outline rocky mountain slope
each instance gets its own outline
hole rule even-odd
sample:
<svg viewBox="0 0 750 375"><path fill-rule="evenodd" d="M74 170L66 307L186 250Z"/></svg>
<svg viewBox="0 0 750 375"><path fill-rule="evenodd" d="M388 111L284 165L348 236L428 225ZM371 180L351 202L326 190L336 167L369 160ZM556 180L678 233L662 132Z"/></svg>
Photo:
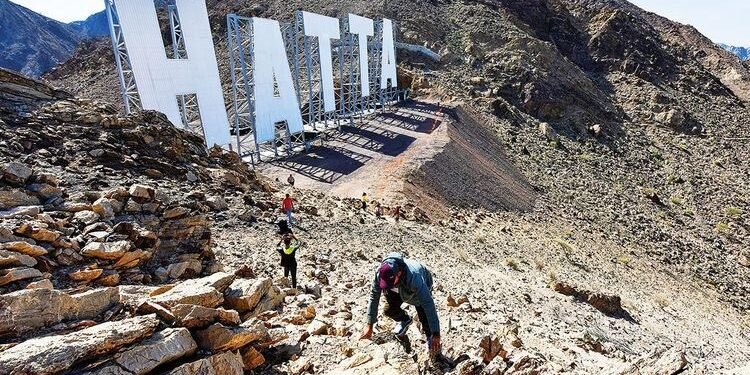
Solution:
<svg viewBox="0 0 750 375"><path fill-rule="evenodd" d="M129 192L135 184L163 187L193 213L209 205L186 191L204 189L227 200L226 211L207 212L215 257L229 271L271 279L285 297L279 309L259 317L270 330L282 328L288 337L273 346L256 342L241 346L246 357L258 359L250 347L267 360L257 371L268 373L336 372L341 373L559 373L612 374L743 373L748 366L750 273L749 123L750 73L741 62L690 27L674 23L622 1L580 0L351 2L305 1L305 9L333 16L351 12L374 17L388 16L398 22L400 40L429 46L444 56L438 65L404 53L400 59L413 76L415 94L466 107L472 119L447 130L468 139L494 135L493 140L452 145L453 154L441 154L408 177L416 203L445 200L455 207L444 217L430 217L430 204L407 212L407 222L384 221L356 209L356 200L262 183L263 188L216 187L198 167L213 160L208 158L156 168L157 157L127 143L86 156L79 143L40 155L30 129L21 143L9 142L7 162L33 150L36 160L49 160L55 173L68 165L105 166L96 177L71 177L70 189L104 191L94 183L111 175L128 193L113 198L89 193L73 202L92 205L101 198L147 205ZM445 328L446 363L430 364L421 354L421 339L411 331L412 352L381 334L374 343L357 341L368 280L379 257L396 249L425 261L436 272L438 307ZM79 96L120 103L110 45L92 41L47 79ZM299 235L308 243L301 256L301 293L288 290L276 264L273 229L276 205L285 190L299 198L302 223ZM471 208L476 203L463 195L446 200L450 191L476 192L471 176L504 168L480 166L498 160L510 162L530 202L522 212ZM46 120L64 112L63 124L81 122L78 112L89 103L39 85L32 93L14 94L18 109L54 99L75 103L46 107L36 115L14 109L9 124L55 127ZM225 15L230 12L289 20L298 4L273 0L252 6L236 1L208 1L218 54L226 85ZM201 277L216 270L211 256L140 263L134 279L121 275L125 283L159 285L172 263L174 274ZM57 272L44 271L23 256L8 262L35 282L48 274L60 289L70 287L69 273L103 270L92 283L109 274L111 261L76 262ZM12 198L41 200L38 175L48 167L23 160L33 172L21 187L12 175L8 187ZM64 223L59 230L85 248L88 242L103 242ZM165 207L158 207L145 227L169 221ZM59 219L83 220L64 210L64 204L49 207ZM130 313L112 317L134 319L147 328L154 322ZM150 113L132 120L138 125L162 121ZM214 355L227 351L222 346L197 352L202 359ZM177 361L156 369L167 371L195 357L185 354ZM187 327L194 341L206 346L206 334ZM92 369L101 364L86 353L78 362ZM424 77L412 62L425 63L436 75ZM476 149L503 150L503 157L478 155ZM502 194L504 190L483 184L482 195ZM454 155L466 155L479 163L466 167ZM106 106L103 118L119 117L116 106ZM172 330L180 325L157 307ZM159 245L133 248L157 255ZM200 302L211 308L231 309L231 305ZM199 186L189 184L188 171L199 177ZM216 293L227 295L222 285L211 284ZM11 295L26 282L7 288ZM27 345L8 357L24 355ZM174 306L159 304L175 316ZM119 288L120 302L129 292ZM33 235L19 228L18 237ZM88 318L103 324L103 316Z"/></svg>
<svg viewBox="0 0 750 375"><path fill-rule="evenodd" d="M689 273L681 273L585 223L551 211L546 197L540 209L525 213L454 209L448 219L432 223L417 208L407 209L400 223L359 210L356 200L285 187L255 175L232 154L216 149L205 151L198 137L174 128L161 115L151 112L122 117L112 106L79 98L5 71L0 71L0 126L5 140L0 146L2 220L0 234L0 374L228 374L258 373L508 374L557 373L614 374L742 373L750 352L747 318ZM424 355L424 341L413 328L406 341L396 341L387 333L391 323L384 318L373 341L359 341L372 269L384 254L397 249L429 265L437 280L434 293L443 328L444 357L432 361ZM305 243L300 254L300 288L293 290L281 275L274 246L278 202L286 191L298 199L297 234Z"/></svg>
<svg viewBox="0 0 750 375"><path fill-rule="evenodd" d="M7 0L0 0L0 52L0 67L14 70L31 77L37 77L47 72L56 65L66 60L73 54L81 39L81 35L77 29L69 25L48 18Z"/></svg>
<svg viewBox="0 0 750 375"><path fill-rule="evenodd" d="M422 92L462 100L496 119L491 125L518 167L542 193L541 210L570 219L572 228L581 226L614 238L623 246L636 246L647 256L698 276L718 289L741 310L748 310L748 205L747 152L747 101L750 97L750 72L742 63L689 26L677 24L623 1L577 0L530 0L499 2L401 2L397 4L324 1L306 3L306 9L333 16L353 12L373 17L388 16L398 21L400 41L426 44L443 55L442 63L434 67L438 75ZM118 102L115 70L103 71L100 66L113 66L109 47L102 43L90 45L47 78L77 94ZM218 54L225 80L227 76L224 16L229 12L289 20L296 6L286 2L270 2L251 7L239 2L208 2ZM402 61L408 64L416 57L402 54Z"/></svg>
<svg viewBox="0 0 750 375"><path fill-rule="evenodd" d="M110 33L108 20L105 11L103 11L89 16L86 20L73 22L70 25L78 30L82 34L84 38L89 39L103 37L109 37Z"/></svg>

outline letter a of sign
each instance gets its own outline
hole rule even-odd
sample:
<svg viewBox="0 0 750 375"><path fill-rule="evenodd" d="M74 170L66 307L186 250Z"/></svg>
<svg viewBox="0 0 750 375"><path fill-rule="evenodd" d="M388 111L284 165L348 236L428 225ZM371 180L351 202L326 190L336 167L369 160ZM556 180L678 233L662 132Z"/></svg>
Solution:
<svg viewBox="0 0 750 375"><path fill-rule="evenodd" d="M114 0L125 41L143 109L162 111L175 124L182 124L177 99L178 95L196 94L207 146L229 144L231 139L228 122L205 0L175 0L181 24L188 59L167 59L155 7L153 0Z"/></svg>
<svg viewBox="0 0 750 375"><path fill-rule="evenodd" d="M286 121L290 135L304 131L297 97L291 74L279 23L274 20L259 18L251 18L254 44L252 59L254 66L255 131L256 142L261 143L275 140L275 123Z"/></svg>
<svg viewBox="0 0 750 375"><path fill-rule="evenodd" d="M388 80L391 80L391 87L397 87L397 81L396 58L392 21L389 19L382 19L382 50L381 73L381 89L386 89L388 86Z"/></svg>

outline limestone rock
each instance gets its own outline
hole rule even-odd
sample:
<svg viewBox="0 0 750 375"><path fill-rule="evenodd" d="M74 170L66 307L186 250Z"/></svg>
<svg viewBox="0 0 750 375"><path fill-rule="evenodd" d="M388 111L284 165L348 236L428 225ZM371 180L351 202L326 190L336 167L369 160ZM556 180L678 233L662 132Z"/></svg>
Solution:
<svg viewBox="0 0 750 375"><path fill-rule="evenodd" d="M59 232L52 230L50 230L44 226L37 225L37 223L25 223L20 226L17 230L18 234L25 237L31 238L37 241L48 242L52 243L56 241L62 234Z"/></svg>
<svg viewBox="0 0 750 375"><path fill-rule="evenodd" d="M130 187L129 191L129 195L134 198L141 203L148 201L153 200L155 194L155 190L151 187L139 184L135 184Z"/></svg>
<svg viewBox="0 0 750 375"><path fill-rule="evenodd" d="M253 310L272 285L271 279L265 278L255 280L243 279L236 279L227 290L225 293L226 305L231 308L236 310L241 313Z"/></svg>
<svg viewBox="0 0 750 375"><path fill-rule="evenodd" d="M104 271L103 269L84 269L67 274L71 280L79 282L89 282L94 280L101 276Z"/></svg>
<svg viewBox="0 0 750 375"><path fill-rule="evenodd" d="M171 313L174 315L176 322L179 326L190 328L201 328L206 327L215 322L219 314L217 309L210 308L197 305L183 304L179 304L170 309Z"/></svg>
<svg viewBox="0 0 750 375"><path fill-rule="evenodd" d="M81 250L81 254L88 257L106 260L118 260L133 248L133 244L129 241L117 241L115 242L92 242L88 244Z"/></svg>
<svg viewBox="0 0 750 375"><path fill-rule="evenodd" d="M0 270L0 287L17 281L34 278L41 277L44 275L38 270L33 268L25 267L19 267L6 270Z"/></svg>
<svg viewBox="0 0 750 375"><path fill-rule="evenodd" d="M311 322L307 328L307 332L311 335L322 335L327 333L328 332L329 324L321 320L316 319Z"/></svg>
<svg viewBox="0 0 750 375"><path fill-rule="evenodd" d="M143 262L151 257L151 252L138 249L138 250L127 252L115 263L114 267L117 269L128 269L133 268L137 266Z"/></svg>
<svg viewBox="0 0 750 375"><path fill-rule="evenodd" d="M199 344L202 348L214 351L219 351L236 350L263 339L268 335L268 330L262 322L257 320L250 320L237 327L227 327L219 323L216 323L201 331L197 332L196 336L199 340Z"/></svg>
<svg viewBox="0 0 750 375"><path fill-rule="evenodd" d="M243 363L244 365L244 369L249 371L257 368L261 366L265 363L265 359L261 353L256 349L251 347L245 351L242 355Z"/></svg>
<svg viewBox="0 0 750 375"><path fill-rule="evenodd" d="M200 274L202 269L202 265L200 261L194 259L192 260L170 264L166 270L167 276L171 279L178 279L184 276L188 277L193 276Z"/></svg>
<svg viewBox="0 0 750 375"><path fill-rule="evenodd" d="M488 364L493 361L496 357L501 356L499 357L504 358L507 356L507 352L504 350L499 338L491 336L485 336L481 341L479 346L482 350L483 361Z"/></svg>
<svg viewBox="0 0 750 375"><path fill-rule="evenodd" d="M40 204L39 199L23 190L15 189L8 190L2 189L4 190L0 190L0 210L7 210L15 207L24 206L36 206Z"/></svg>
<svg viewBox="0 0 750 375"><path fill-rule="evenodd" d="M243 319L247 319L255 317L266 312L267 311L275 309L283 302L285 296L277 286L271 286L266 294L251 312L247 313L243 316Z"/></svg>
<svg viewBox="0 0 750 375"><path fill-rule="evenodd" d="M149 299L152 302L168 308L174 307L179 304L190 304L213 308L221 305L224 299L222 293L231 283L234 279L233 275L225 273L218 273L199 279L188 280L181 283L164 293Z"/></svg>
<svg viewBox="0 0 750 375"><path fill-rule="evenodd" d="M107 220L111 220L114 216L115 212L112 204L108 198L101 198L97 200L92 204L92 210L99 215L102 219Z"/></svg>
<svg viewBox="0 0 750 375"><path fill-rule="evenodd" d="M225 352L206 358L180 366L166 375L194 375L198 374L203 375L243 375L244 371L242 358L239 353Z"/></svg>
<svg viewBox="0 0 750 375"><path fill-rule="evenodd" d="M119 301L119 294L117 288L102 288L74 295L70 295L61 291L50 289L28 289L6 294L0 296L0 336L21 334L31 330L52 325L67 320L91 319L106 311Z"/></svg>
<svg viewBox="0 0 750 375"><path fill-rule="evenodd" d="M13 218L17 218L25 216L37 216L42 212L43 208L42 206L19 206L4 211L0 211L0 218L5 219Z"/></svg>
<svg viewBox="0 0 750 375"><path fill-rule="evenodd" d="M144 375L150 372L159 366L185 356L191 355L197 350L197 346L190 333L187 329L183 328L172 329L168 328L160 332L155 333L152 337L133 347L115 356L114 364L91 373L91 375L106 375L113 374Z"/></svg>
<svg viewBox="0 0 750 375"><path fill-rule="evenodd" d="M46 279L42 279L42 280L34 282L28 284L25 289L54 289L54 286L50 280Z"/></svg>
<svg viewBox="0 0 750 375"><path fill-rule="evenodd" d="M4 166L2 170L3 178L7 181L14 184L18 185L22 185L26 183L32 174L32 169L24 164L15 161L9 163Z"/></svg>
<svg viewBox="0 0 750 375"><path fill-rule="evenodd" d="M79 211L81 212L76 212L74 216L73 214L73 219L77 220L78 221L87 225L90 225L95 223L100 220L99 219L99 214L93 211Z"/></svg>
<svg viewBox="0 0 750 375"><path fill-rule="evenodd" d="M31 339L24 342L0 353L0 373L29 374L36 374L40 375L61 373L68 370L75 364L113 352L124 346L131 344L151 335L159 324L159 320L154 315L147 315L123 320L104 323L65 335L49 336Z"/></svg>
<svg viewBox="0 0 750 375"><path fill-rule="evenodd" d="M211 196L213 197L208 197L206 200L206 205L212 209L214 211L224 211L228 209L228 205L226 201L223 197L215 196Z"/></svg>
<svg viewBox="0 0 750 375"><path fill-rule="evenodd" d="M0 268L11 267L20 267L18 266L32 267L36 265L37 261L32 257L25 254L4 250L0 250Z"/></svg>
<svg viewBox="0 0 750 375"><path fill-rule="evenodd" d="M14 241L0 244L0 248L7 250L18 252L24 254L35 257L45 255L49 252L44 248L40 246L33 245L25 241Z"/></svg>

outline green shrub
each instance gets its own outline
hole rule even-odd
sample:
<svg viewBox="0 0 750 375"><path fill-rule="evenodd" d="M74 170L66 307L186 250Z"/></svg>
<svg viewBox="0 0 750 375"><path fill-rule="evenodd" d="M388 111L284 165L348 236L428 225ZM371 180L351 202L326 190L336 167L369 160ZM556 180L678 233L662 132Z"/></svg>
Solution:
<svg viewBox="0 0 750 375"><path fill-rule="evenodd" d="M729 234L730 230L730 228L729 224L722 222L721 222L716 225L716 231L722 234Z"/></svg>
<svg viewBox="0 0 750 375"><path fill-rule="evenodd" d="M733 206L729 206L725 208L725 213L729 216L734 218L738 218L742 216L743 214L743 210L739 208Z"/></svg>

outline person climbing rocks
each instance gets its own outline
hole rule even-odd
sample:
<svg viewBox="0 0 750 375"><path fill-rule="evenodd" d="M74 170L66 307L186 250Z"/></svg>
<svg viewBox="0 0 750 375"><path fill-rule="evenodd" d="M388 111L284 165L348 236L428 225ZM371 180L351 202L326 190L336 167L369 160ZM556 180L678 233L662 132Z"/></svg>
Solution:
<svg viewBox="0 0 750 375"><path fill-rule="evenodd" d="M287 179L287 183L288 182L290 186L294 187L295 181L295 180L292 174L291 173Z"/></svg>
<svg viewBox="0 0 750 375"><path fill-rule="evenodd" d="M377 218L381 218L383 214L382 209L380 202L376 202L375 205L375 214Z"/></svg>
<svg viewBox="0 0 750 375"><path fill-rule="evenodd" d="M296 238L293 234L289 233L284 235L277 245L277 251L281 256L281 260L280 264L283 268L284 272L284 277L287 278L291 273L292 287L296 289L297 285L297 272L296 251L304 244Z"/></svg>
<svg viewBox="0 0 750 375"><path fill-rule="evenodd" d="M291 195L287 193L284 198L282 202L282 211L287 215L287 219L288 225L292 225L293 221L293 216L292 214L294 210L294 200L289 196Z"/></svg>
<svg viewBox="0 0 750 375"><path fill-rule="evenodd" d="M440 352L440 325L437 312L432 294L433 281L432 274L424 265L417 261L405 258L399 253L390 253L380 264L371 285L371 289L367 313L367 325L360 339L371 339L373 334L373 326L377 321L378 307L381 294L385 294L386 304L384 314L396 322L393 332L397 337L405 336L413 320L401 307L402 303L414 305L426 339L430 356L437 356Z"/></svg>
<svg viewBox="0 0 750 375"><path fill-rule="evenodd" d="M281 218L277 221L278 230L277 234L282 236L289 234L293 234L292 230L289 226L287 219Z"/></svg>
<svg viewBox="0 0 750 375"><path fill-rule="evenodd" d="M399 205L400 206L396 206L393 211L393 215L396 222L397 223L398 223L401 217L401 206Z"/></svg>
<svg viewBox="0 0 750 375"><path fill-rule="evenodd" d="M368 197L366 192L362 194L361 201L361 208L362 210L366 210L367 208L367 201Z"/></svg>

